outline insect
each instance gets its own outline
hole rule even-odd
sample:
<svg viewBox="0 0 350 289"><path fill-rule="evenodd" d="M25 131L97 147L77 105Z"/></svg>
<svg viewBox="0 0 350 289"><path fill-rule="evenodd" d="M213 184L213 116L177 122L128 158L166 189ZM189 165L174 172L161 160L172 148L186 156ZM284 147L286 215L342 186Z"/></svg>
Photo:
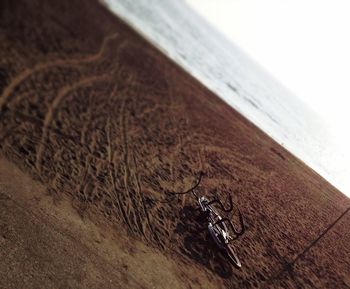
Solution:
<svg viewBox="0 0 350 289"><path fill-rule="evenodd" d="M225 207L221 200L216 198L212 200L210 200L204 196L200 196L196 193L196 189L199 185L202 179L203 173L201 172L197 182L192 188L185 192L175 194L183 194L192 193L196 199L202 212L206 219L207 223L208 230L211 237L220 250L226 255L231 264L240 269L242 265L233 248L232 241L235 240L245 233L245 228L243 216L239 209L237 208L239 220L239 230L234 226L230 219L226 217L222 217L219 212L229 213L229 212L233 211L234 206L232 201L232 197L233 196L229 195L229 207L225 209Z"/></svg>

